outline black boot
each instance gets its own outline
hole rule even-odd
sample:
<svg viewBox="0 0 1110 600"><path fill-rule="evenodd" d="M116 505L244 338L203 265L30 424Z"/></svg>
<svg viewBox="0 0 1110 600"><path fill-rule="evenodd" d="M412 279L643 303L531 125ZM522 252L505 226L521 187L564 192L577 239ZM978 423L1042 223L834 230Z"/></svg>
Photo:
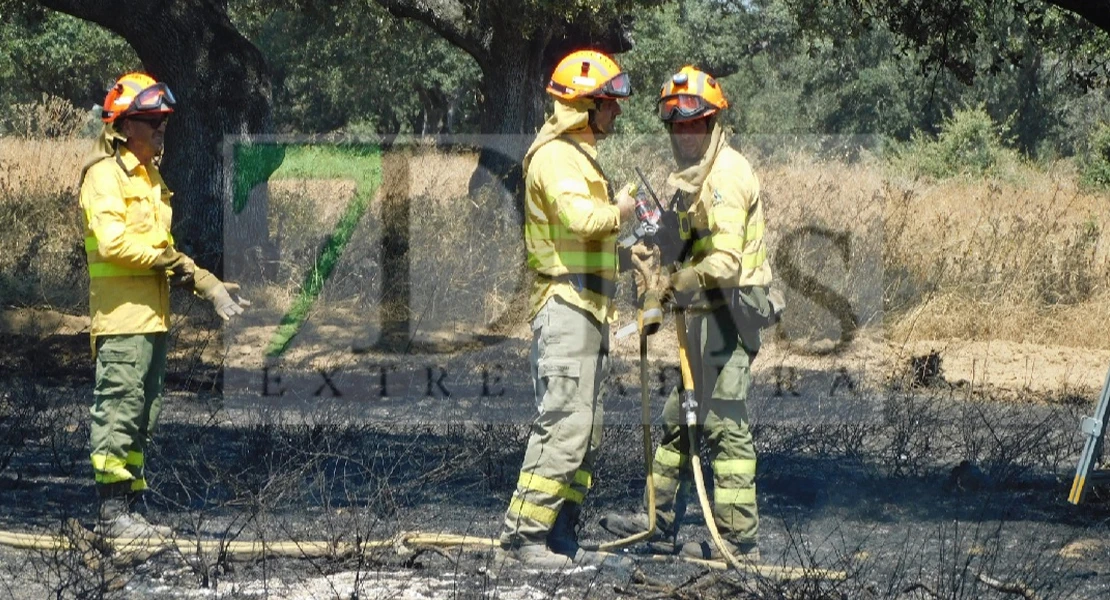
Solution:
<svg viewBox="0 0 1110 600"><path fill-rule="evenodd" d="M579 547L577 532L577 527L581 512L581 505L568 501L564 501L553 525L547 537L547 546L556 553L574 556Z"/></svg>
<svg viewBox="0 0 1110 600"><path fill-rule="evenodd" d="M603 529L621 538L627 538L647 531L648 523L648 518L646 514L642 513L627 515L615 513L610 513L603 516L599 523ZM673 554L676 550L676 535L674 531L661 529L657 523L656 528L647 542L647 551L653 554Z"/></svg>

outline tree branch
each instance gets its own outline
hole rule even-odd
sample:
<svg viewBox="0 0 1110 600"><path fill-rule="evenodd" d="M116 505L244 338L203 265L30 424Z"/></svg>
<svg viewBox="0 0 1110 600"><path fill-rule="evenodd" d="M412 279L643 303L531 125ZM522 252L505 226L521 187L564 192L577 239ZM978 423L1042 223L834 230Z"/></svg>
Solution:
<svg viewBox="0 0 1110 600"><path fill-rule="evenodd" d="M1110 32L1110 2L1104 1L1078 0L1042 0L1048 3L1075 14L1085 19L1104 31Z"/></svg>
<svg viewBox="0 0 1110 600"><path fill-rule="evenodd" d="M374 0L394 16L418 21L427 25L452 44L462 49L473 57L482 65L487 58L490 48L490 35L476 26L468 19L465 7L457 0Z"/></svg>
<svg viewBox="0 0 1110 600"><path fill-rule="evenodd" d="M977 577L981 582L994 589L1007 594L1019 595L1028 600L1039 600L1035 592L1026 585L1019 582L1003 582L988 576L980 572Z"/></svg>
<svg viewBox="0 0 1110 600"><path fill-rule="evenodd" d="M86 20L106 27L110 21L117 20L112 17L124 13L130 13L135 9L133 5L138 3L124 1L114 2L107 0L40 0L39 2L42 6Z"/></svg>

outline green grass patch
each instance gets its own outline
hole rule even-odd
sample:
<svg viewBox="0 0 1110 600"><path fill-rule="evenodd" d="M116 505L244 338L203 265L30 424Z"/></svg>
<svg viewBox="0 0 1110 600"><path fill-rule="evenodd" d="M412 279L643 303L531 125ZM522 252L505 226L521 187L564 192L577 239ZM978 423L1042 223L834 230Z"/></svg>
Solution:
<svg viewBox="0 0 1110 600"><path fill-rule="evenodd" d="M306 275L291 308L283 317L265 352L270 357L280 356L287 348L299 330L351 239L353 233L369 207L371 200L381 181L381 154L379 146L364 144L340 145L286 145L280 149L282 160L268 179L332 179L353 180L356 185L355 193L337 222L334 229L324 241L317 261ZM279 151L255 146L251 151L252 169L273 160Z"/></svg>

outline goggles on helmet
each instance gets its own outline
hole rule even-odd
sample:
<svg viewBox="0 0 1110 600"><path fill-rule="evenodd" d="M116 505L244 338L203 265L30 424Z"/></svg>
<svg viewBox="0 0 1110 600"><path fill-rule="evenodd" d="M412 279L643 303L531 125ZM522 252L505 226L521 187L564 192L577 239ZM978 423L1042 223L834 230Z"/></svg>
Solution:
<svg viewBox="0 0 1110 600"><path fill-rule="evenodd" d="M595 97L612 98L627 98L631 96L631 83L628 74L622 72L609 80L594 92L590 95Z"/></svg>
<svg viewBox="0 0 1110 600"><path fill-rule="evenodd" d="M660 119L666 122L690 120L711 114L716 111L717 107L712 105L699 96L688 94L680 94L661 98L658 103L658 114Z"/></svg>
<svg viewBox="0 0 1110 600"><path fill-rule="evenodd" d="M172 110L176 100L170 88L164 83L157 83L144 89L137 94L132 102L128 107L124 114L129 114L165 110L167 111Z"/></svg>

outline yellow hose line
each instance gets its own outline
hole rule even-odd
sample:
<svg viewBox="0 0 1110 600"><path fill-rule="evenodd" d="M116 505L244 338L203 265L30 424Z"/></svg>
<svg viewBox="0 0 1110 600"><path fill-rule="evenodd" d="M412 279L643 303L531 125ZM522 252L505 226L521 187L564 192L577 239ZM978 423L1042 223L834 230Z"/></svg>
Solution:
<svg viewBox="0 0 1110 600"><path fill-rule="evenodd" d="M739 571L760 575L767 578L779 580L818 579L834 581L844 581L848 575L843 571L814 568L767 565L752 563L741 563ZM725 561L706 560L675 555L654 555L642 558L654 562L671 562L678 560L717 570L727 570L734 567Z"/></svg>
<svg viewBox="0 0 1110 600"><path fill-rule="evenodd" d="M653 471L653 461L652 450L650 392L648 377L647 359L648 353L648 338L641 329L639 338L640 344L640 374L642 418L642 437L644 449L645 482L647 493L647 514L648 522L646 531L621 539L596 545L581 545L585 550L608 551L621 548L650 539L655 532L656 522L655 510L656 506Z"/></svg>
<svg viewBox="0 0 1110 600"><path fill-rule="evenodd" d="M718 550L733 567L740 571L746 571L745 567L731 552L719 533L707 495L700 459L700 425L692 422L687 416L687 430L690 440L691 466L694 476L696 488L706 525ZM695 383L691 366L689 361L690 351L686 325L685 310L679 310L676 315L676 326L679 344L679 354L684 390L688 394L692 389L696 399L699 385ZM746 565L755 565L749 561Z"/></svg>
<svg viewBox="0 0 1110 600"><path fill-rule="evenodd" d="M353 555L357 550L354 544L317 541L293 542L234 541L200 540L179 538L167 542L183 554L199 552L208 554L224 552L229 558L245 560L267 556L272 557L305 558ZM499 540L495 538L419 532L408 532L388 539L364 541L360 546L364 549L411 546L472 547L494 548L499 546ZM0 545L20 549L48 551L60 551L73 549L74 545L67 537L0 531ZM822 569L744 564L740 570L775 579L791 580L809 577L830 580L845 580L845 572ZM725 562L690 558L672 555L627 555L637 561L665 562L682 561L713 569L726 570L730 566ZM161 548L164 544L143 540L120 539L107 539L116 550L128 551Z"/></svg>
<svg viewBox="0 0 1110 600"><path fill-rule="evenodd" d="M169 545L175 546L182 553L202 552L209 553L224 552L231 555L304 557L315 556L346 555L355 553L358 547L354 543L346 542L335 543L319 541L296 542L292 541L227 541L178 538L164 541L141 539L111 538L111 545L119 549L157 548ZM360 548L367 549L410 545L495 547L499 545L498 539L449 534L414 532L401 534L389 539L364 541ZM72 541L63 536L6 532L0 532L0 545L21 549L50 550L66 550L73 547Z"/></svg>

